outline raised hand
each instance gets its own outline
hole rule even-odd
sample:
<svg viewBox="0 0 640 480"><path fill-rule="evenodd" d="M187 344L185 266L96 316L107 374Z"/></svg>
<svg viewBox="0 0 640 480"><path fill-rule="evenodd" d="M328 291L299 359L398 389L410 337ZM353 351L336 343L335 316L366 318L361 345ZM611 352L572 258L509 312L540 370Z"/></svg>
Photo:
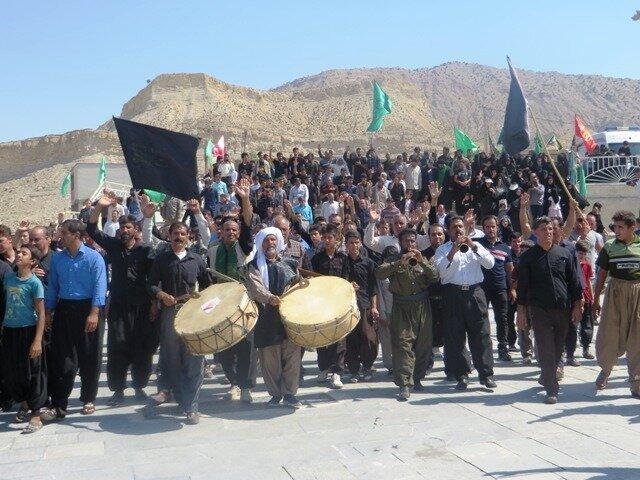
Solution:
<svg viewBox="0 0 640 480"><path fill-rule="evenodd" d="M438 199L440 195L442 190L438 186L437 182L431 181L428 186L430 195L432 199Z"/></svg>
<svg viewBox="0 0 640 480"><path fill-rule="evenodd" d="M464 223L467 228L475 228L475 215L474 210L475 209L472 208L468 209L464 216Z"/></svg>
<svg viewBox="0 0 640 480"><path fill-rule="evenodd" d="M102 209L107 208L112 205L118 202L117 201L115 193L111 191L105 189L102 195L97 202L97 206Z"/></svg>
<svg viewBox="0 0 640 480"><path fill-rule="evenodd" d="M152 218L154 215L156 211L156 205L153 203L149 201L148 197L147 196L146 201L141 201L141 210L145 218ZM146 197L146 194L145 196L142 197Z"/></svg>
<svg viewBox="0 0 640 480"><path fill-rule="evenodd" d="M521 206L525 207L529 206L530 200L530 196L527 192L523 192L520 197Z"/></svg>
<svg viewBox="0 0 640 480"><path fill-rule="evenodd" d="M369 209L370 218L372 223L377 223L380 218L380 214L374 206L371 206Z"/></svg>
<svg viewBox="0 0 640 480"><path fill-rule="evenodd" d="M233 187L237 198L243 199L248 198L250 193L250 185L248 179L242 177Z"/></svg>

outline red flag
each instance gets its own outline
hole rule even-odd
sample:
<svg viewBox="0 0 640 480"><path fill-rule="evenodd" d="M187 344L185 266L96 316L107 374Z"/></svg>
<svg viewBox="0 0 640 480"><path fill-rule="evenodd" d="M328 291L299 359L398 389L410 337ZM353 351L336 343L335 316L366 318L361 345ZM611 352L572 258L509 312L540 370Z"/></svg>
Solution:
<svg viewBox="0 0 640 480"><path fill-rule="evenodd" d="M593 153L597 149L597 145L591 134L584 124L581 118L576 114L575 117L575 133L578 137L582 139L588 154Z"/></svg>
<svg viewBox="0 0 640 480"><path fill-rule="evenodd" d="M213 155L216 157L224 157L225 153L225 145L224 136L221 136L219 140L213 149Z"/></svg>

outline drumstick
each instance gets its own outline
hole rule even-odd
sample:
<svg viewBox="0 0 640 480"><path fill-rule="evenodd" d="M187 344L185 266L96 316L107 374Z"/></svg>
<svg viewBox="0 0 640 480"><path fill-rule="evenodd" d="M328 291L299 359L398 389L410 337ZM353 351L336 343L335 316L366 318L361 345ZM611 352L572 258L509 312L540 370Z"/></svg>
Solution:
<svg viewBox="0 0 640 480"><path fill-rule="evenodd" d="M242 283L239 281L210 268L207 268L208 272L209 271L218 277L228 282Z"/></svg>
<svg viewBox="0 0 640 480"><path fill-rule="evenodd" d="M324 276L324 275L313 271L300 268L298 268L298 271L303 275L310 277L317 277Z"/></svg>

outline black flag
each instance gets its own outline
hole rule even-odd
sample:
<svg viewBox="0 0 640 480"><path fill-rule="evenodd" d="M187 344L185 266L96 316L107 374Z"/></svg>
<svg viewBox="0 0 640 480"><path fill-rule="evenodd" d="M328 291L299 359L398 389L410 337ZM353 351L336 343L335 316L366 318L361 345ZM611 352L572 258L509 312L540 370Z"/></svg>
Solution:
<svg viewBox="0 0 640 480"><path fill-rule="evenodd" d="M504 122L502 133L502 143L505 151L511 155L514 155L526 149L530 144L527 102L516 72L512 66L509 57L507 57L511 79L509 94L506 107Z"/></svg>
<svg viewBox="0 0 640 480"><path fill-rule="evenodd" d="M192 136L115 117L113 118L132 183L135 189L151 189L186 201L198 197L197 168L196 154L200 140Z"/></svg>

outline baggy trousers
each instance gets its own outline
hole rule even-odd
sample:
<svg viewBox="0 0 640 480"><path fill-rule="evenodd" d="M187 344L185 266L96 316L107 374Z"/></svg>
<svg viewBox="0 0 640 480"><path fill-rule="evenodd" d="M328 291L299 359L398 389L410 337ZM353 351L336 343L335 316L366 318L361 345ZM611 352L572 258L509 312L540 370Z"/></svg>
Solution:
<svg viewBox="0 0 640 480"><path fill-rule="evenodd" d="M411 300L402 300L400 296L394 294L390 327L394 383L400 387L411 387L417 382L421 381L425 375L432 356L432 330L430 304L426 295L421 299Z"/></svg>
<svg viewBox="0 0 640 480"><path fill-rule="evenodd" d="M286 337L281 343L258 349L258 354L261 366L262 375L269 395L273 397L282 397L285 395L295 395L298 391L302 349Z"/></svg>
<svg viewBox="0 0 640 480"><path fill-rule="evenodd" d="M108 315L107 350L107 377L109 389L113 391L120 391L125 390L127 371L131 366L132 386L138 390L147 386L152 369L152 358L159 345L159 321L150 321L150 305L148 301L143 304L130 304L126 301L117 300L112 298Z"/></svg>
<svg viewBox="0 0 640 480"><path fill-rule="evenodd" d="M626 353L629 378L632 388L637 389L640 385L640 282L628 281L611 278L605 293L605 297L599 327L596 338L596 356L598 364L605 373L609 374L617 362L617 358Z"/></svg>
<svg viewBox="0 0 640 480"><path fill-rule="evenodd" d="M198 411L198 399L203 380L204 366L204 356L191 354L175 330L175 320L176 308L172 307L163 307L160 313L160 373L158 379L158 387L160 391L168 391L173 392L175 399L183 410L188 413Z"/></svg>
<svg viewBox="0 0 640 480"><path fill-rule="evenodd" d="M0 353L2 365L3 382L7 392L12 399L18 402L26 401L30 410L37 411L47 403L47 372L46 357L44 353L35 358L29 358L29 352L35 336L37 326L26 326L28 327L3 328L2 343Z"/></svg>
<svg viewBox="0 0 640 480"><path fill-rule="evenodd" d="M250 389L255 387L257 372L256 363L257 359L254 344L254 335L252 331L249 335L236 344L229 348L218 353L218 359L221 364L226 377L232 386L237 386L242 389Z"/></svg>
<svg viewBox="0 0 640 480"><path fill-rule="evenodd" d="M462 377L468 375L469 366L464 354L465 344L467 336L473 364L481 381L493 375L493 363L492 346L485 294L480 285L472 285L467 289L451 284L444 284L444 291L446 319L444 327L445 346L447 369L458 380Z"/></svg>
<svg viewBox="0 0 640 480"><path fill-rule="evenodd" d="M72 391L76 376L79 372L81 380L80 399L83 404L95 402L97 394L101 362L101 350L103 345L104 321L100 313L97 329L89 333L85 332L86 320L92 310L92 300L61 300L56 305L52 320L49 377L48 383L52 406L66 411L69 397Z"/></svg>
<svg viewBox="0 0 640 480"><path fill-rule="evenodd" d="M551 309L547 310L534 306L527 306L530 315L536 346L537 360L541 370L541 380L547 394L555 396L558 394L559 386L557 376L558 365L561 359L565 344L565 341L571 321L570 309Z"/></svg>
<svg viewBox="0 0 640 480"><path fill-rule="evenodd" d="M346 339L346 348L345 361L349 371L352 374L358 374L361 367L365 371L371 369L378 354L378 336L377 329L371 318L370 309L360 309L360 318L359 322L354 329L348 335Z"/></svg>
<svg viewBox="0 0 640 480"><path fill-rule="evenodd" d="M390 333L389 326L385 323L379 321L378 332L378 336L382 353L382 359L384 367L389 370L393 370L392 355L392 350ZM384 314L384 318L389 322L391 318L391 311L385 311Z"/></svg>

